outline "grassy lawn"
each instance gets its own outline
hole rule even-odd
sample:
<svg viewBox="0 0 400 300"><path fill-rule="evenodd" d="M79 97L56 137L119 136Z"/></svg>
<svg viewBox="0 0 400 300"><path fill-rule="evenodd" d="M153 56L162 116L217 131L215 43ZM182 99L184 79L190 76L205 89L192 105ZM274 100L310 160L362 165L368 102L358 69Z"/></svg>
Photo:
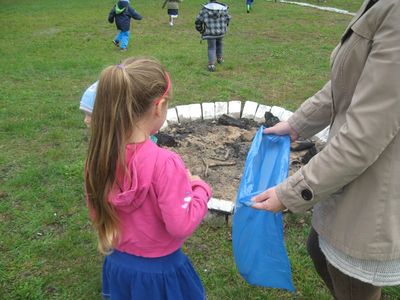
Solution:
<svg viewBox="0 0 400 300"><path fill-rule="evenodd" d="M244 2L229 0L232 22L225 40L225 64L212 73L207 72L206 42L201 43L194 26L194 20L204 0L184 1L174 28L169 28L166 10L161 10L162 0L133 1L133 6L145 17L142 21L133 23L129 51L122 53L117 51L111 42L116 32L115 26L107 23L108 12L114 4L113 0L86 1L82 0L56 1L0 0L0 142L0 299L99 299L102 257L96 252L96 240L88 219L83 196L83 167L87 144L87 134L82 115L78 109L80 97L87 86L94 82L102 68L129 56L149 55L160 59L170 72L173 81L175 98L173 105L206 101L251 100L270 105L278 105L294 111L302 101L317 91L328 78L330 53L351 17L293 5L257 0L252 14L245 14ZM250 286L241 279L235 267L231 249L230 228L223 224L203 224L184 247L200 274L210 299L331 299L316 274L306 253L305 241L309 227L309 216L287 215L286 220L286 238L297 293L292 295L281 291ZM362 1L329 0L320 4L355 11ZM386 299L400 299L400 289L385 289Z"/></svg>
<svg viewBox="0 0 400 300"><path fill-rule="evenodd" d="M354 1L334 0L294 0L292 1L297 2L308 3L314 5L326 7L332 7L343 10L346 10L350 12L356 12L359 8L363 1L362 0L358 1Z"/></svg>

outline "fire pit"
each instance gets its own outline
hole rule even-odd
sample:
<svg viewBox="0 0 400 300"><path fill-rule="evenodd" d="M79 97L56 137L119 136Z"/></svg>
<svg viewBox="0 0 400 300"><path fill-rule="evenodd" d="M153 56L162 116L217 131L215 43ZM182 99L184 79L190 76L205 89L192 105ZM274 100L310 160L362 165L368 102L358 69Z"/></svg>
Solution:
<svg viewBox="0 0 400 300"><path fill-rule="evenodd" d="M213 192L213 198L209 204L209 209L228 214L232 213L233 206L243 170L247 154L256 131L262 124L266 127L272 126L281 120L287 119L292 113L279 107L271 107L247 101L242 110L240 101L231 101L229 102L221 102L182 106L169 109L167 122L161 131L157 134L158 144L179 154L193 175L198 175L212 186ZM292 143L290 173L294 172L305 163L323 147L324 142L322 135L320 138Z"/></svg>

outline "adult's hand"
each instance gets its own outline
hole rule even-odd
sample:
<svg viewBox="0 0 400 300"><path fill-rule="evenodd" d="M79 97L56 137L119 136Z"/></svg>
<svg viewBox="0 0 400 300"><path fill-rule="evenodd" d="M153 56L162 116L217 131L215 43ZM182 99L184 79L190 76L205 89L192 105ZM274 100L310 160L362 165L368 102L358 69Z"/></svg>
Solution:
<svg viewBox="0 0 400 300"><path fill-rule="evenodd" d="M280 201L277 196L276 192L274 188L271 188L263 192L258 195L255 196L250 200L255 203L252 206L253 208L261 210L265 210L273 212L278 212L282 210L287 209L286 208Z"/></svg>
<svg viewBox="0 0 400 300"><path fill-rule="evenodd" d="M282 121L271 127L264 129L264 134L268 134L283 135L289 134L292 141L296 141L298 138L298 134L290 125L287 121Z"/></svg>

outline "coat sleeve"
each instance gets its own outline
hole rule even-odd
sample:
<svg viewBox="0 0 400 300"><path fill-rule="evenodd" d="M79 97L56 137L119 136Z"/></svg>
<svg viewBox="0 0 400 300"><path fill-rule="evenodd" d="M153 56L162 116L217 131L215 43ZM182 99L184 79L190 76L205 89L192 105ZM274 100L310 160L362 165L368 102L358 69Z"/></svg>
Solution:
<svg viewBox="0 0 400 300"><path fill-rule="evenodd" d="M155 185L157 190L159 207L167 230L171 235L178 239L184 239L190 236L200 223L207 212L207 203L211 196L211 190L209 186L201 180L190 181L187 171L182 160L176 156L172 156L167 160L163 169L162 169Z"/></svg>
<svg viewBox="0 0 400 300"><path fill-rule="evenodd" d="M198 32L203 33L204 29L203 22L204 24L204 17L203 19L202 11L200 11L200 12L196 18L195 21L195 27Z"/></svg>
<svg viewBox="0 0 400 300"><path fill-rule="evenodd" d="M133 19L137 20L141 20L142 18L142 16L138 13L130 6L129 5L128 10L130 15Z"/></svg>
<svg viewBox="0 0 400 300"><path fill-rule="evenodd" d="M316 155L310 162L276 188L278 197L286 207L295 212L303 212L325 197L337 191L354 180L376 161L382 153L399 133L400 127L400 85L398 81L400 77L400 27L398 23L399 11L388 15L376 32L373 40L372 47L356 87L354 95L346 114L346 121L321 152ZM307 196L308 202L304 200L303 196ZM303 193L308 190L307 195Z"/></svg>
<svg viewBox="0 0 400 300"><path fill-rule="evenodd" d="M302 137L307 138L312 136L327 127L330 123L332 111L332 104L331 83L329 80L322 89L313 96L306 100L300 107L292 116L288 121L292 128Z"/></svg>
<svg viewBox="0 0 400 300"><path fill-rule="evenodd" d="M229 24L232 18L230 14L227 12L227 16L226 23L228 27L229 25Z"/></svg>
<svg viewBox="0 0 400 300"><path fill-rule="evenodd" d="M110 12L108 18L109 23L113 23L114 22L115 14L115 7L113 7Z"/></svg>

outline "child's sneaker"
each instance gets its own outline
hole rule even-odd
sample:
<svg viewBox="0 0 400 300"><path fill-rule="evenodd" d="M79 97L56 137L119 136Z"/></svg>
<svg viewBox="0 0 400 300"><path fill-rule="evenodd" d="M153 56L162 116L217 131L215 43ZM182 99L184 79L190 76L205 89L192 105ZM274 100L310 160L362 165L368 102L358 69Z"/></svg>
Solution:
<svg viewBox="0 0 400 300"><path fill-rule="evenodd" d="M120 52L123 52L127 51L127 48L120 48Z"/></svg>
<svg viewBox="0 0 400 300"><path fill-rule="evenodd" d="M119 41L113 40L112 43L117 47L119 47Z"/></svg>
<svg viewBox="0 0 400 300"><path fill-rule="evenodd" d="M217 58L217 62L218 64L222 64L224 61L225 60L221 57L219 58Z"/></svg>
<svg viewBox="0 0 400 300"><path fill-rule="evenodd" d="M213 72L217 69L216 68L214 64L209 64L208 67L208 71Z"/></svg>
<svg viewBox="0 0 400 300"><path fill-rule="evenodd" d="M173 24L174 26L173 22L169 22L169 24L172 28Z"/></svg>

